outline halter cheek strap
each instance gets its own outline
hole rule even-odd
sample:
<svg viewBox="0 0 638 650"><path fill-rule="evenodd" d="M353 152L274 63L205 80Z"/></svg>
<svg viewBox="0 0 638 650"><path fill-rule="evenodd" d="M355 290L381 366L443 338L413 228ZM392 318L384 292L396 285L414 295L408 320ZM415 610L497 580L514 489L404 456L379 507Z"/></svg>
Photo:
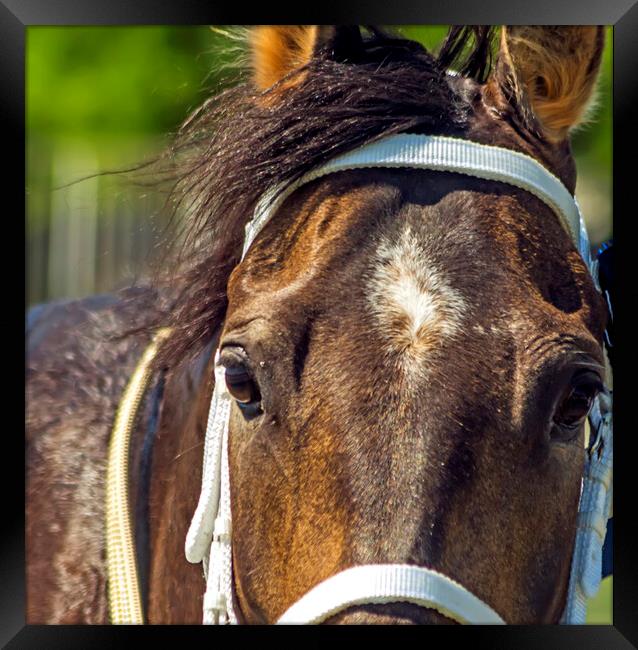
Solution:
<svg viewBox="0 0 638 650"><path fill-rule="evenodd" d="M591 258L587 233L577 202L561 182L534 159L515 151L447 137L402 134L385 138L338 157L285 187L279 187L265 194L257 205L253 219L246 226L244 256L259 232L289 195L304 184L333 172L374 167L425 169L458 173L505 183L530 192L552 208L582 256L597 286L597 268ZM279 622L319 622L355 604L386 602L409 602L434 609L461 623L504 623L503 619L488 605L452 579L429 568L404 565L365 565L347 569L314 587L285 613ZM228 426L232 400L226 389L222 368L217 366L205 443L202 491L186 540L186 558L193 563L202 562L207 582L204 600L204 623L235 623L231 544L232 530L228 467ZM579 507L578 524L563 623L585 623L586 599L597 593L600 582L604 532L611 505L612 445L611 399L609 393L597 397L590 418L594 442L587 454Z"/></svg>

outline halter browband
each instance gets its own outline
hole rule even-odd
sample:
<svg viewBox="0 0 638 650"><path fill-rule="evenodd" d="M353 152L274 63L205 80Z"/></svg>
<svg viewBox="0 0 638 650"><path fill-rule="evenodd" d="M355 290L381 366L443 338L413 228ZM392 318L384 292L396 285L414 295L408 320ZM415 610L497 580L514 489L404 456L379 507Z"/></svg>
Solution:
<svg viewBox="0 0 638 650"><path fill-rule="evenodd" d="M342 155L286 186L280 186L265 194L257 205L253 219L247 224L243 257L259 232L291 193L306 183L334 172L366 168L406 168L452 172L505 183L530 192L551 207L579 250L597 286L597 268L591 258L586 228L575 199L558 179L533 158L515 151L448 137L400 134L384 138ZM406 565L363 565L346 569L312 588L280 618L279 623L317 623L353 605L375 603L408 602L436 610L461 623L504 623L503 619L488 605L454 580L429 568ZM228 466L228 426L232 400L226 389L223 367L217 365L219 350L216 355L215 382L206 432L201 496L186 539L185 551L188 562L203 563L207 581L204 599L204 623L237 623L233 599L231 538L232 534ZM586 599L597 593L601 578L602 548L611 500L612 448L611 400L608 394L600 394L589 416L595 442L587 458L582 483L577 530L566 605L561 623L585 623Z"/></svg>
<svg viewBox="0 0 638 650"><path fill-rule="evenodd" d="M334 172L366 168L407 168L459 173L483 179L504 182L532 193L553 209L577 246L580 247L581 231L580 212L574 198L559 179L528 155L503 148L450 137L407 134L397 134L368 144L333 159L323 166L311 171L292 183L277 187L264 195L257 205L254 217L247 225L242 258L256 236L288 196L301 186L309 182Z"/></svg>

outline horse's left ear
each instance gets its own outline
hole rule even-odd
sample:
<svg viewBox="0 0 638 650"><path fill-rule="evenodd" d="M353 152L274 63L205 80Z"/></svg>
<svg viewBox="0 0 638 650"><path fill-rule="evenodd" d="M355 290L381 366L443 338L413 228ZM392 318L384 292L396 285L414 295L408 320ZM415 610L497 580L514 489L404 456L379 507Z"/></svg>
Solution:
<svg viewBox="0 0 638 650"><path fill-rule="evenodd" d="M492 94L499 93L524 119L526 123L551 142L561 142L566 138L570 129L583 122L594 93L604 45L604 28L600 26L503 26L497 64L490 81Z"/></svg>
<svg viewBox="0 0 638 650"><path fill-rule="evenodd" d="M308 63L313 57L326 52L333 58L340 59L347 57L347 51L359 47L361 43L361 37L358 27L312 25L308 26L276 26L257 26L252 29L249 36L254 84L260 90L266 90L292 72Z"/></svg>

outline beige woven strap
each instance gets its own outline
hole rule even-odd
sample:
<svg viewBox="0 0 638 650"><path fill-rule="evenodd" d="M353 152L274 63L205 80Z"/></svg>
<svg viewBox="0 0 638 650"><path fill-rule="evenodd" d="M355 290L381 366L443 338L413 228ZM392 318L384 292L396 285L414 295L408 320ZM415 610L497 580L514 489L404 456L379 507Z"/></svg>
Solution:
<svg viewBox="0 0 638 650"><path fill-rule="evenodd" d="M144 624L129 501L128 479L130 439L139 407L152 374L152 362L157 353L160 343L171 333L168 327L157 331L152 341L147 347L127 385L118 407L110 440L106 480L106 556L110 621L114 624Z"/></svg>

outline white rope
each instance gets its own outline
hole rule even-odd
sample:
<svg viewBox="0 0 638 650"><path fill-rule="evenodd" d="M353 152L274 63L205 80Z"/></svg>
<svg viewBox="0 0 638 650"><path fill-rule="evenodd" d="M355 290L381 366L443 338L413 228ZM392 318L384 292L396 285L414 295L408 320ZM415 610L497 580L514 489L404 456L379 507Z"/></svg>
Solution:
<svg viewBox="0 0 638 650"><path fill-rule="evenodd" d="M553 209L582 256L597 286L597 265L591 258L586 228L577 202L558 178L529 156L507 149L441 136L399 134L385 138L338 157L292 183L266 192L256 206L253 219L247 223L242 259L258 234L289 195L304 184L333 172L372 167L425 169L459 173L509 184L532 193ZM232 400L226 390L222 367L217 366L219 350L216 355L215 385L206 434L201 495L186 539L186 557L191 562L203 562L207 581L204 603L204 623L237 623L233 607L231 534L232 522L229 492L228 459L228 424ZM304 596L280 621L294 620L300 622L328 616L357 602L371 602L369 598L389 598L385 602L405 600L433 608L464 622L503 622L491 608L452 580L429 569L399 565L377 565L351 568L333 577ZM599 400L602 426L597 428L602 444L600 457L596 454L588 458L580 501L578 527L563 623L584 622L585 601L599 589L604 531L611 502L611 407ZM315 592L323 594L329 587L333 605L328 604L328 596L320 596L320 606L312 614L302 615L300 603L307 603ZM371 589L365 597L361 580ZM452 605L458 598L462 604Z"/></svg>
<svg viewBox="0 0 638 650"><path fill-rule="evenodd" d="M215 384L210 407L205 438L202 485L199 501L188 531L185 547L185 553L188 561L194 563L200 563L207 553L212 539L215 519L218 510L221 479L221 464L222 442L224 433L227 428L231 404L231 399L227 392L222 368L217 365L219 353L217 350L215 357Z"/></svg>
<svg viewBox="0 0 638 650"><path fill-rule="evenodd" d="M200 499L186 538L185 551L187 560L194 563L203 562L206 579L206 587L203 606L203 623L236 623L232 600L232 580L231 521L227 451L228 447L228 425L232 400L226 388L223 366L218 365L219 355L217 350L215 357L215 383L205 436L204 461Z"/></svg>

